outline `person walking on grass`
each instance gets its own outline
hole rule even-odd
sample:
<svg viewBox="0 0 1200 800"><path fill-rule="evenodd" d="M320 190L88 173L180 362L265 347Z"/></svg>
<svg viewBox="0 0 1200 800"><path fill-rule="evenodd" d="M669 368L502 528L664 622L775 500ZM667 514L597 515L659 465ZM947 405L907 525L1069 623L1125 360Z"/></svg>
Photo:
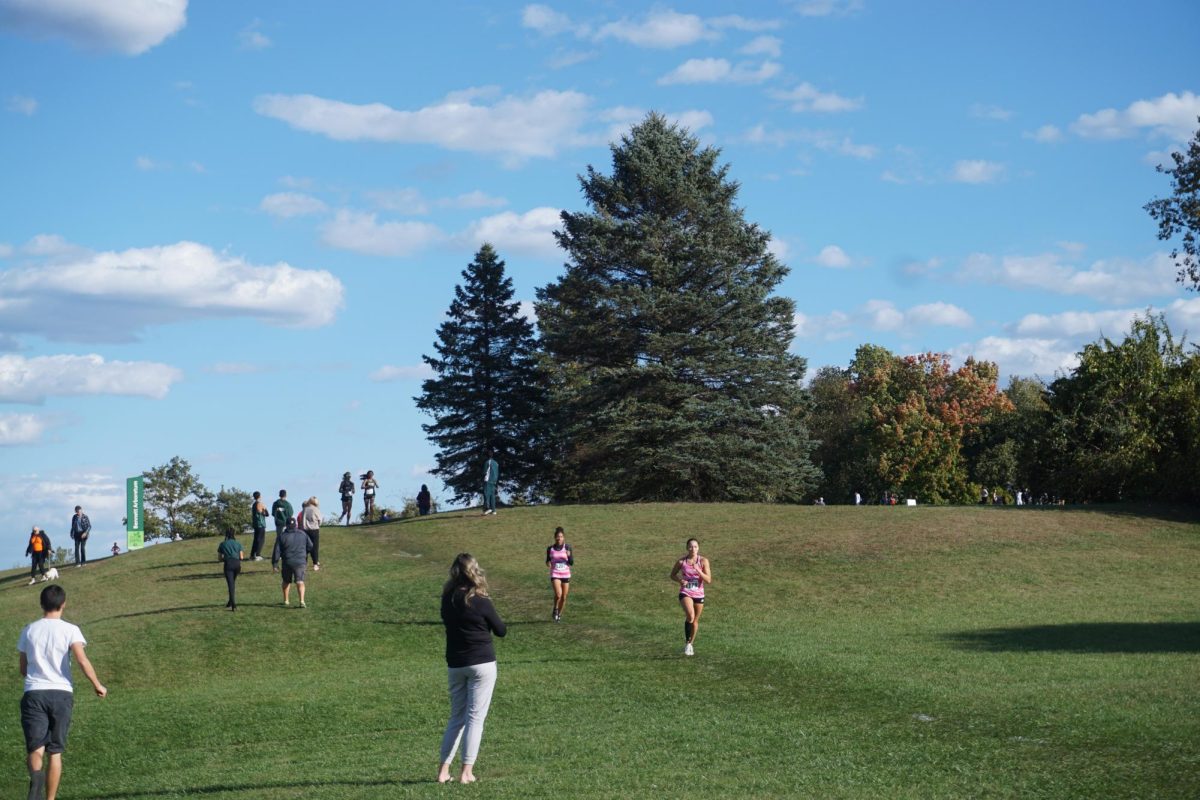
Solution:
<svg viewBox="0 0 1200 800"><path fill-rule="evenodd" d="M422 484L421 488L416 497L416 501L418 509L419 516L425 516L430 514L432 503L431 494L426 484Z"/></svg>
<svg viewBox="0 0 1200 800"><path fill-rule="evenodd" d="M232 611L237 610L235 591L236 580L241 571L241 562L244 557L244 549L240 542L236 539L235 530L231 527L226 529L225 539L217 546L218 558L223 564L223 571L228 591L228 600L225 607Z"/></svg>
<svg viewBox="0 0 1200 800"><path fill-rule="evenodd" d="M276 532L276 539L273 549L278 547L279 538L287 528L290 521L294 525L295 512L291 504L287 499L287 494L286 490L280 489L278 498L273 504L271 510Z"/></svg>
<svg viewBox="0 0 1200 800"><path fill-rule="evenodd" d="M253 496L253 503L251 509L251 524L253 532L253 536L250 554L250 558L255 561L263 561L262 552L265 542L266 525L269 514L267 508L261 499L260 491L254 491Z"/></svg>
<svg viewBox="0 0 1200 800"><path fill-rule="evenodd" d="M86 543L90 533L91 525L90 520L83 511L81 506L76 505L74 509L71 525L71 538L74 542L74 556L76 567L80 569L86 562Z"/></svg>
<svg viewBox="0 0 1200 800"><path fill-rule="evenodd" d="M485 464L483 489L484 515L496 515L496 496L499 474L499 467L492 450L488 450L488 458Z"/></svg>
<svg viewBox="0 0 1200 800"><path fill-rule="evenodd" d="M686 554L677 561L671 573L671 580L678 583L680 588L679 601L685 613L684 631L685 635L684 656L694 656L694 643L698 630L698 623L704 607L705 598L704 585L712 582L711 567L707 558L700 556L698 539L691 538L686 541Z"/></svg>
<svg viewBox="0 0 1200 800"><path fill-rule="evenodd" d="M569 585L573 563L573 555L571 547L565 540L564 529L560 526L555 529L553 545L547 547L546 554L546 563L550 570L549 576L554 595L554 605L551 619L556 622L560 621L569 590Z"/></svg>
<svg viewBox="0 0 1200 800"><path fill-rule="evenodd" d="M355 491L355 486L350 472L345 472L339 487L339 491L342 507L342 512L337 521L341 522L344 517L345 525L349 525L351 521L353 498Z"/></svg>
<svg viewBox="0 0 1200 800"><path fill-rule="evenodd" d="M293 582L298 588L300 608L306 608L305 582L307 558L313 549L312 543L306 533L296 528L294 519L289 518L284 531L277 536L272 555L272 571L279 571L279 564L282 560L282 587L284 606L290 606L290 590Z"/></svg>
<svg viewBox="0 0 1200 800"><path fill-rule="evenodd" d="M107 694L84 651L86 641L78 627L61 618L66 604L66 592L60 585L52 584L43 589L40 596L43 617L23 628L18 641L20 675L24 678L24 692L20 703L22 728L25 740L29 778L28 798L55 800L62 775L62 756L66 747L74 701L70 662L72 655L100 698Z"/></svg>
<svg viewBox="0 0 1200 800"><path fill-rule="evenodd" d="M459 553L451 566L441 599L441 616L445 627L450 705L450 717L442 740L440 769L437 779L440 784L451 781L450 767L461 742L462 748L460 782L474 783L473 766L477 759L484 726L497 676L496 658L492 635L504 637L507 629L489 597L486 576L470 553Z"/></svg>
<svg viewBox="0 0 1200 800"><path fill-rule="evenodd" d="M31 557L31 568L29 585L36 584L40 571L40 577L45 580L47 569L48 560L52 550L50 540L43 530L33 526L27 548L26 555Z"/></svg>
<svg viewBox="0 0 1200 800"><path fill-rule="evenodd" d="M311 557L314 571L320 571L321 567L319 556L319 543L321 516L318 498L312 496L304 503L302 515L303 521L303 530L308 536L312 544Z"/></svg>

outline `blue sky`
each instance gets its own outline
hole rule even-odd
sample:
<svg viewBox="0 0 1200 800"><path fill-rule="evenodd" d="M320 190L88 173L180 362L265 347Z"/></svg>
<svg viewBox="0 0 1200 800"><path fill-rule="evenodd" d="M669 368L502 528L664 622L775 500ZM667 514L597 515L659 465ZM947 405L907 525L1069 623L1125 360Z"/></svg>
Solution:
<svg viewBox="0 0 1200 800"><path fill-rule="evenodd" d="M682 5L317 2L188 3L184 0L0 0L0 544L16 564L34 523L65 543L72 506L85 505L104 544L120 531L125 478L180 454L207 484L318 498L333 513L340 473L375 469L386 505L441 484L426 474L434 459L412 401L455 284L481 241L491 241L506 261L519 299L529 301L563 269L551 235L560 209L583 210L577 174L610 166L607 144L651 110L663 112L724 152L748 219L770 230L790 274L779 290L797 303L795 351L817 366L846 365L859 343L995 360L1004 374L1055 376L1084 342L1124 332L1133 313L1163 310L1177 332L1200 330L1200 297L1176 285L1168 252L1141 206L1169 188L1153 168L1192 136L1200 110L1200 79L1194 39L1200 16L1195 2L884 2L837 0Z"/></svg>

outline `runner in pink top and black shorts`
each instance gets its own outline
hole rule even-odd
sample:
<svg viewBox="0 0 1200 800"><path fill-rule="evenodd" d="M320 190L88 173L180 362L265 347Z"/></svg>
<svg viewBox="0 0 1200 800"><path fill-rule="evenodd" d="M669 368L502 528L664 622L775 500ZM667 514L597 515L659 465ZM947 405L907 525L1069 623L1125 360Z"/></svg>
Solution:
<svg viewBox="0 0 1200 800"><path fill-rule="evenodd" d="M699 555L699 541L693 538L687 540L687 554L677 561L671 573L671 580L678 583L680 587L679 600L685 614L684 630L685 634L684 656L694 655L693 645L698 629L698 623L704 607L704 585L712 582L711 569L708 559Z"/></svg>
<svg viewBox="0 0 1200 800"><path fill-rule="evenodd" d="M554 606L551 618L556 622L560 621L562 613L569 590L569 584L573 562L573 554L570 545L566 543L564 530L561 526L556 528L554 536L554 544L548 547L546 553L546 562L550 570L550 580L554 593Z"/></svg>

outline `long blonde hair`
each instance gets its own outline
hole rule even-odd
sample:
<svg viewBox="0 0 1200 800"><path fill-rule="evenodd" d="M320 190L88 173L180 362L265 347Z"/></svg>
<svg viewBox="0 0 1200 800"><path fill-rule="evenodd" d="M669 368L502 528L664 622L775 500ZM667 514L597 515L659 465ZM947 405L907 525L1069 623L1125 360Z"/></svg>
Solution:
<svg viewBox="0 0 1200 800"><path fill-rule="evenodd" d="M465 604L469 605L472 598L477 595L485 597L489 597L486 575L473 556L468 553L460 553L456 557L449 570L449 578L444 585L442 594L447 594L466 586Z"/></svg>

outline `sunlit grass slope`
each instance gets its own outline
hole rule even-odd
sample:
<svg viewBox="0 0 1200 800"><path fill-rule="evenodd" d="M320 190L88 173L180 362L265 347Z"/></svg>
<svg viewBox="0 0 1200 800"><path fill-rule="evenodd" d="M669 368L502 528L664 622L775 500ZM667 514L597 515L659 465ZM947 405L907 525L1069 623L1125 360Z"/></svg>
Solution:
<svg viewBox="0 0 1200 800"><path fill-rule="evenodd" d="M324 570L309 577L309 609L284 609L269 563L248 564L240 582L240 611L228 613L213 539L166 544L63 572L69 619L81 625L109 697L100 701L79 685L63 798L331 798L476 796L493 798L666 797L960 798L972 797L1197 798L1200 790L1200 524L1175 514L1080 510L639 505L502 510L497 518L457 513L369 528L326 528L322 536ZM447 701L437 594L452 556L463 549L474 553L489 573L495 602L511 628L498 646L500 676L473 787L433 784ZM24 797L16 644L19 627L38 616L37 592L18 571L0 577L0 618L14 651L2 685L10 702L0 720L10 755L0 776L0 797ZM668 574L687 537L698 536L715 576L693 659L682 658L682 619ZM552 624L543 550L561 523L578 560L563 623Z"/></svg>

